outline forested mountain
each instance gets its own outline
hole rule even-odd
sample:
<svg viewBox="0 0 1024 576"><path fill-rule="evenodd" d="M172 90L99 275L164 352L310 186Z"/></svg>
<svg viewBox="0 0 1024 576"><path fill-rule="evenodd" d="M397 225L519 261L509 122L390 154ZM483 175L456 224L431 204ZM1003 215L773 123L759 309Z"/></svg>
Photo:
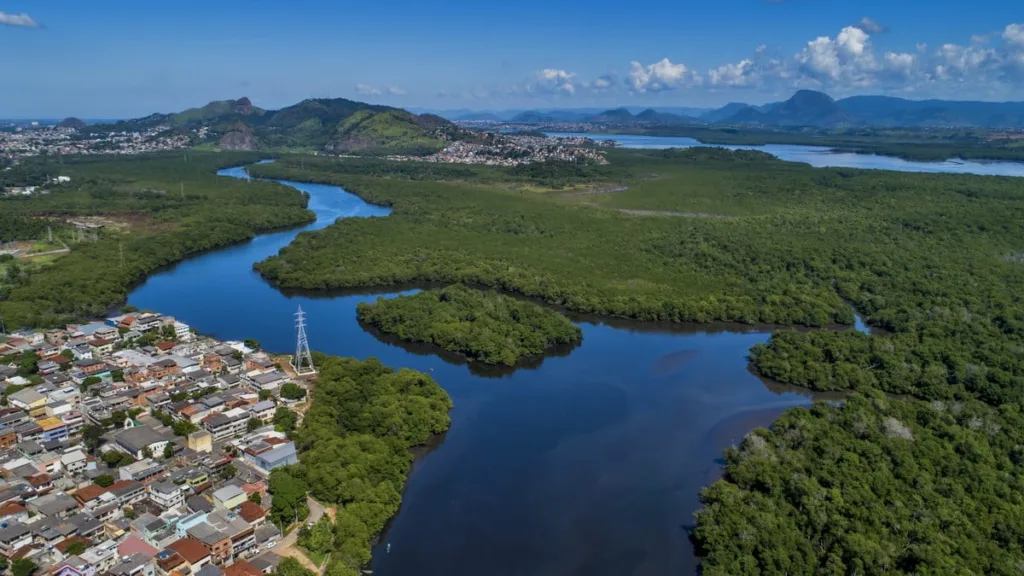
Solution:
<svg viewBox="0 0 1024 576"><path fill-rule="evenodd" d="M448 121L430 114L416 115L401 109L342 99L309 99L279 110L266 110L253 106L249 99L244 97L237 100L214 101L205 106L171 114L154 114L143 118L90 127L90 131L144 130L160 126L169 126L173 129L194 130L205 127L209 131L196 143L229 150L290 149L343 152L428 153L442 149L445 140L454 140L471 136Z"/></svg>
<svg viewBox="0 0 1024 576"><path fill-rule="evenodd" d="M806 126L829 127L856 124L857 120L826 94L809 90L799 90L787 101L766 110L750 106L742 109L733 115L722 119L718 122L728 124L753 124L777 126Z"/></svg>

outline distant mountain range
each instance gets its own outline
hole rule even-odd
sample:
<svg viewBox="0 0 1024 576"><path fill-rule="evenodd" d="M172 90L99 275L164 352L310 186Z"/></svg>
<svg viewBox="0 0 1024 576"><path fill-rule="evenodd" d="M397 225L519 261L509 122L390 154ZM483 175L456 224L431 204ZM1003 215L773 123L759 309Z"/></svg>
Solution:
<svg viewBox="0 0 1024 576"><path fill-rule="evenodd" d="M731 103L716 109L682 108L618 108L607 110L578 109L572 110L529 110L512 113L459 111L458 116L447 116L456 121L475 120L505 121L521 123L582 122L628 125L659 124L700 125L732 125L783 128L806 127L824 128L847 127L905 127L922 128L945 127L1024 128L1024 102L1002 102L915 100L884 96L855 96L836 101L825 93L802 89L787 100L758 106L741 103Z"/></svg>
<svg viewBox="0 0 1024 576"><path fill-rule="evenodd" d="M190 131L206 127L208 134L203 142L222 149L243 150L272 149L300 149L332 152L365 151L388 153L428 153L441 149L445 140L468 138L473 136L440 116L425 114L417 115L401 109L342 99L309 99L279 110L264 110L253 105L247 97L236 100L215 101L201 107L170 114L155 114L141 118L88 127L89 131L143 130L160 126L169 126L173 129Z"/></svg>

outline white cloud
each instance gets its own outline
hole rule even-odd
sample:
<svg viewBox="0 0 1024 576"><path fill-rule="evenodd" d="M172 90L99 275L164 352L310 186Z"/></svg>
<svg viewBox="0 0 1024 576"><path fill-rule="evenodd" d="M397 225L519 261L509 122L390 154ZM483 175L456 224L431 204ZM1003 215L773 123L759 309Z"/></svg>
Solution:
<svg viewBox="0 0 1024 576"><path fill-rule="evenodd" d="M390 95L400 96L407 94L406 90L396 86L389 86L386 91Z"/></svg>
<svg viewBox="0 0 1024 576"><path fill-rule="evenodd" d="M700 76L689 70L683 63L673 64L667 57L661 60L646 66L636 61L631 62L631 68L626 81L631 90L638 93L666 91L674 89L684 85L696 85L701 83Z"/></svg>
<svg viewBox="0 0 1024 576"><path fill-rule="evenodd" d="M568 95L573 95L576 91L576 86L573 80L578 76L574 73L561 69L548 68L540 71L536 74L536 82L532 85L528 87L531 91L535 91L551 93L560 93Z"/></svg>
<svg viewBox="0 0 1024 576"><path fill-rule="evenodd" d="M880 34L888 31L887 27L876 20L868 17L863 17L853 26L869 34Z"/></svg>
<svg viewBox="0 0 1024 576"><path fill-rule="evenodd" d="M382 94L380 90L369 85L363 84L356 84L355 89L356 93L360 95L369 96L377 96Z"/></svg>
<svg viewBox="0 0 1024 576"><path fill-rule="evenodd" d="M1003 39L1007 44L1017 46L1024 47L1024 24L1014 23L1006 26L1002 34Z"/></svg>
<svg viewBox="0 0 1024 576"><path fill-rule="evenodd" d="M735 64L726 64L713 69L708 72L708 81L713 86L724 86L741 87L748 86L757 81L753 70L754 64L751 59L745 59Z"/></svg>
<svg viewBox="0 0 1024 576"><path fill-rule="evenodd" d="M878 68L870 44L870 36L859 27L849 26L842 29L835 39L825 36L819 37L809 42L805 48L794 57L800 71L807 77L823 85L832 85L839 84L846 85L865 86L873 84L872 73Z"/></svg>
<svg viewBox="0 0 1024 576"><path fill-rule="evenodd" d="M985 44L990 41L990 34L975 34L971 36L971 43Z"/></svg>
<svg viewBox="0 0 1024 576"><path fill-rule="evenodd" d="M18 27L35 28L39 28L40 24L38 23L26 13L17 14L7 13L0 10L0 25L4 25Z"/></svg>

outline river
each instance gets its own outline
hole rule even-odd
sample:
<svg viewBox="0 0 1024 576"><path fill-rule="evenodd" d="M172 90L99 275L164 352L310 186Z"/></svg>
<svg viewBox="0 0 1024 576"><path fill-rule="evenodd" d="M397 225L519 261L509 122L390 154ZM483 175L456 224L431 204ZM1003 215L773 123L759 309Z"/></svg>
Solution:
<svg viewBox="0 0 1024 576"><path fill-rule="evenodd" d="M431 374L453 397L452 426L438 446L417 462L407 486L402 507L374 552L373 568L377 576L416 574L558 575L693 574L697 565L686 533L698 504L698 491L719 475L721 452L755 426L770 424L782 410L811 401L804 391L768 385L747 371L747 350L770 337L768 331L735 326L661 326L577 318L584 333L582 345L505 373L478 370L425 346L399 345L374 336L356 322L355 305L377 295L289 296L269 286L252 269L252 264L278 252L301 231L319 229L342 217L382 217L389 209L369 205L338 187L282 181L307 193L318 220L302 229L266 234L246 243L194 257L155 275L131 293L128 303L175 316L200 331L223 339L257 338L268 351L294 351L293 314L299 305L307 312L310 346L326 353L362 358L375 357L393 367L411 367ZM221 170L223 176L246 177L243 168Z"/></svg>
<svg viewBox="0 0 1024 576"><path fill-rule="evenodd" d="M837 152L830 148L817 146L774 144L760 145L724 145L704 144L694 138L585 133L548 133L551 137L585 137L597 141L616 141L621 147L656 149L714 146L737 150L741 149L762 151L787 161L807 163L815 167L844 167L914 172L971 174L997 176L1024 176L1024 163L950 159L940 162L914 161L888 156L847 152Z"/></svg>

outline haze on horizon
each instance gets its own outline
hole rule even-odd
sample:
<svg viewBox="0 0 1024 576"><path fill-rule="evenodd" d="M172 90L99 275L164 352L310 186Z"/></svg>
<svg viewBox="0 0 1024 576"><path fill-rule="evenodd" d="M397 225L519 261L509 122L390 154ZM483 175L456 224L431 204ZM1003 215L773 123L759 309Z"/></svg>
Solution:
<svg viewBox="0 0 1024 576"><path fill-rule="evenodd" d="M735 100L756 104L783 99L802 87L824 91L837 98L857 94L885 94L910 98L1024 100L1024 18L1013 0L990 0L979 9L965 10L951 0L930 3L927 7L874 0L839 5L801 0L731 0L683 5L665 0L647 0L627 6L603 0L594 3L524 0L511 9L458 0L443 5L402 0L386 4L347 5L314 0L295 7L263 0L207 2L184 0L171 6L119 1L66 4L25 1L0 3L0 53L14 56L5 63L5 88L0 94L0 118L50 117L123 118L184 109L213 100L249 96L257 107L280 108L310 97L341 97L408 108L458 109L561 108L632 106L719 106Z"/></svg>

